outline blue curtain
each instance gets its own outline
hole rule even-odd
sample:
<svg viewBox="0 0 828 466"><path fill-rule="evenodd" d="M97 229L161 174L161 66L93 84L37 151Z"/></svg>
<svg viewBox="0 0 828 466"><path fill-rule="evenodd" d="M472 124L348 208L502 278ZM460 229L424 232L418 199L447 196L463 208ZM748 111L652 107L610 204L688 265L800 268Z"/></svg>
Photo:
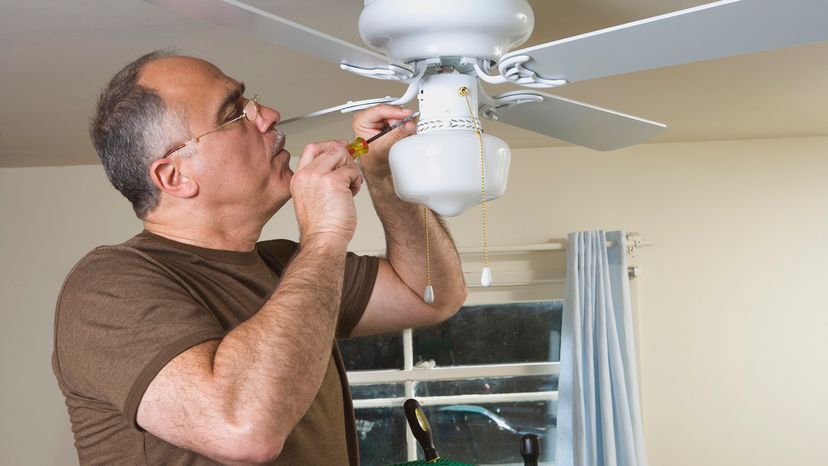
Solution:
<svg viewBox="0 0 828 466"><path fill-rule="evenodd" d="M630 297L626 260L626 235L622 232L589 231L570 234L561 341L561 361L557 402L556 466L646 466L641 421ZM613 244L610 248L606 246L608 240Z"/></svg>

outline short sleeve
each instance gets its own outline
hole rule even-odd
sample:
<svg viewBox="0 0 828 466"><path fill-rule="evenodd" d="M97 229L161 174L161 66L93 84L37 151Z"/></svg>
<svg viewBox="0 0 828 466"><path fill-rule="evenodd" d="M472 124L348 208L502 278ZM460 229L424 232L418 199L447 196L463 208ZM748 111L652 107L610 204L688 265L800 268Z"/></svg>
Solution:
<svg viewBox="0 0 828 466"><path fill-rule="evenodd" d="M343 288L343 295L337 331L337 337L342 338L348 337L363 315L372 294L378 273L379 259L371 256L360 256L348 252Z"/></svg>
<svg viewBox="0 0 828 466"><path fill-rule="evenodd" d="M374 288L379 266L379 259L371 256L364 256L348 253L344 277L343 290L340 312L337 328L337 338L343 338L348 337L363 315ZM290 260L299 248L299 244L289 240L270 240L259 244L259 252L261 256L272 270L281 277Z"/></svg>
<svg viewBox="0 0 828 466"><path fill-rule="evenodd" d="M148 385L169 361L192 346L208 340L221 338L226 334L217 321L164 267L138 252L123 248L101 248L87 255L67 277L57 303L55 335L55 351L57 364L63 384L78 395L110 404L123 413L129 423L137 428L136 418L138 406Z"/></svg>

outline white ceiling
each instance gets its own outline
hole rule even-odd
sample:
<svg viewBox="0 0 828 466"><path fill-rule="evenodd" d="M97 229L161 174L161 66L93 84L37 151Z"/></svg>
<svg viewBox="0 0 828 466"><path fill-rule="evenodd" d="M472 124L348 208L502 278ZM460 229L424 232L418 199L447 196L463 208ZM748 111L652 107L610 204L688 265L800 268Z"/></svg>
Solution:
<svg viewBox="0 0 828 466"><path fill-rule="evenodd" d="M213 25L178 16L158 7L134 0L2 0L0 16L0 167L91 164L99 162L87 135L87 125L99 90L118 69L139 55L158 48L169 47L213 61L228 74L246 82L249 89L287 117L359 99L402 94L403 85L363 78L338 70L337 66L292 52ZM559 95L665 123L669 126L654 142L791 137L828 135L828 42L575 83L552 91ZM698 0L530 0L536 15L535 31L527 46L706 3ZM356 26L363 0L255 0L251 4L362 46ZM561 141L505 125L486 121L486 130L506 140L513 148L563 145ZM314 139L348 138L350 133L347 121L288 137L288 150L297 155L303 144ZM493 94L511 89L501 86Z"/></svg>

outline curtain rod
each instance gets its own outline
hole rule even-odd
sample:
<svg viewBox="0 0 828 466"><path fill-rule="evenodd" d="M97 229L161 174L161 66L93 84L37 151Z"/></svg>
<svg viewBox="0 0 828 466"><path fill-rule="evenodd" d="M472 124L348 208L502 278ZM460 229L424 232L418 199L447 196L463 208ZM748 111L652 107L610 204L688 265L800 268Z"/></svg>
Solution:
<svg viewBox="0 0 828 466"><path fill-rule="evenodd" d="M488 248L488 253L517 253L547 251L565 251L568 247L568 241L565 239L558 239L545 243L540 243L521 245L492 246ZM650 246L654 243L642 239L640 235L636 232L627 233L627 252L631 254L640 247ZM458 247L457 249L459 254L480 254L484 251L479 245L472 247ZM386 250L363 250L355 252L358 254L367 255L384 255ZM606 246L611 247L615 244L611 241L607 241Z"/></svg>

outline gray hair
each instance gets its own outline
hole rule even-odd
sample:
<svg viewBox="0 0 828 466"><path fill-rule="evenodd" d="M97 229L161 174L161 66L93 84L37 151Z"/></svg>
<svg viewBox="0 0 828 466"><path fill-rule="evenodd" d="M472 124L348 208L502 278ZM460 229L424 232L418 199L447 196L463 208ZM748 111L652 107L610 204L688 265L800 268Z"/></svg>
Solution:
<svg viewBox="0 0 828 466"><path fill-rule="evenodd" d="M164 154L176 135L180 137L185 128L182 122L169 112L162 98L156 91L138 84L140 73L144 66L158 59L175 55L172 50L157 50L142 56L127 65L112 78L99 97L95 113L90 125L90 135L110 182L130 201L137 216L142 219L158 204L159 190L149 175L150 165Z"/></svg>

